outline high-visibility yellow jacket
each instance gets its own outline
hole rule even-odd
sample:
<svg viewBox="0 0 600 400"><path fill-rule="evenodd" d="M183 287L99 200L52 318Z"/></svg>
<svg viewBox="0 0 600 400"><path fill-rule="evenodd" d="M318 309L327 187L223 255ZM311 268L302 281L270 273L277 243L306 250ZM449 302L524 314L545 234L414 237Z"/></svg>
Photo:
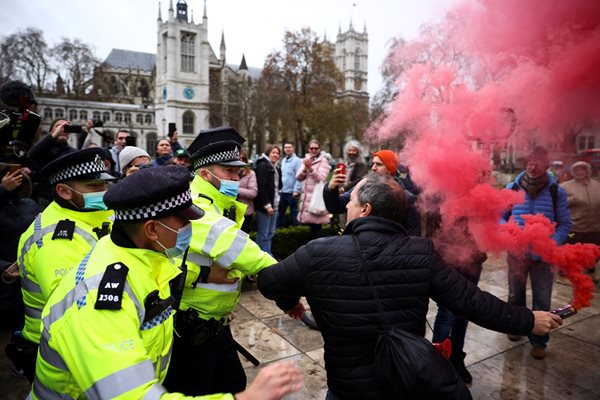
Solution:
<svg viewBox="0 0 600 400"><path fill-rule="evenodd" d="M244 216L246 205L232 198L221 193L211 184L197 175L191 183L191 191L194 204L204 210L205 214L202 218L192 221L192 238L187 260L188 273L182 298L181 309L193 308L199 312L200 317L207 319L213 318L220 319L233 310L239 299L241 292L241 284L243 276L254 275L264 268L276 263L275 259L265 252L240 229ZM215 261L220 266L231 270L227 277L240 277L239 281L233 284L201 283L198 278L201 270L200 266L209 266ZM228 212L232 206L236 211L236 218L235 222L223 216L224 210Z"/></svg>
<svg viewBox="0 0 600 400"><path fill-rule="evenodd" d="M170 306L148 321L144 322L146 299L151 292L157 290L161 300L170 297L169 281L179 274L179 269L168 261L165 255L156 251L116 246L109 236L99 240L92 251L82 260L78 267L67 274L51 296L42 316L43 328L31 397L37 399L85 398L90 399L131 399L135 398L168 399L188 398L181 394L167 393L161 384L168 366L173 338L173 311ZM103 280L108 266L117 264L119 271L127 270L120 293L107 300L118 302L120 296L121 304L117 309L95 309L104 295L98 292L107 287L119 288L118 279ZM229 393L200 397L204 399L234 399Z"/></svg>
<svg viewBox="0 0 600 400"><path fill-rule="evenodd" d="M61 206L53 201L34 221L20 239L18 250L18 261L25 311L25 324L22 335L28 340L38 344L40 340L40 316L48 298L59 282L70 270L76 266L95 244L99 236L94 232L95 228L101 229L103 223L109 223L113 211L92 211L86 212L71 210ZM72 239L68 238L69 233L64 230L57 231L59 221L67 219L75 223Z"/></svg>

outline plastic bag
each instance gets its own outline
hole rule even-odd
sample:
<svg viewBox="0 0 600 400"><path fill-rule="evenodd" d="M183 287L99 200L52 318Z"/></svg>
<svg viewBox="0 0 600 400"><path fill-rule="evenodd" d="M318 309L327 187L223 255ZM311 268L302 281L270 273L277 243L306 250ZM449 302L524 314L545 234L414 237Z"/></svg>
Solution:
<svg viewBox="0 0 600 400"><path fill-rule="evenodd" d="M308 212L315 215L320 216L327 214L328 212L326 208L323 196L324 182L318 182L315 186L312 195L308 208Z"/></svg>

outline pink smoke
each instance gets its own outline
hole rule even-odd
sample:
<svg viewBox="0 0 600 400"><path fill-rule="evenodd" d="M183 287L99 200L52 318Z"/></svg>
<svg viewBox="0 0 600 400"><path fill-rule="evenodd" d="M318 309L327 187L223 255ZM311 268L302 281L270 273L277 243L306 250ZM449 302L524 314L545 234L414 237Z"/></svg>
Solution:
<svg viewBox="0 0 600 400"><path fill-rule="evenodd" d="M403 71L397 83L400 90L385 118L372 125L368 133L376 140L381 141L396 137L401 132L410 131L401 159L411 168L413 178L424 190L423 199L442 199L438 206L444 219L436 242L450 261L464 261L479 251L496 253L508 249L522 253L532 251L567 274L573 284L576 307L589 306L593 288L591 280L581 272L600 256L599 247L590 245L558 246L550 237L554 231L553 223L541 216L526 216L523 229L512 221L499 226L499 217L514 204L522 202L525 195L511 190L500 190L492 186L490 152L509 143L526 152L536 144L548 145L553 142L574 144L574 133L586 125L600 125L600 3L596 0L581 0L550 2L543 0L471 0L453 9L441 23L424 27L420 38L397 48L386 60L389 69ZM426 211L431 204L424 200L422 207Z"/></svg>

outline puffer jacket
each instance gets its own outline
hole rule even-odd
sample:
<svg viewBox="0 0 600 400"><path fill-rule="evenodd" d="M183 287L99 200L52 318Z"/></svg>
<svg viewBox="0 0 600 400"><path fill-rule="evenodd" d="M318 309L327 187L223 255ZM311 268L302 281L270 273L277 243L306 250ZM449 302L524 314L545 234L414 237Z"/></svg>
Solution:
<svg viewBox="0 0 600 400"><path fill-rule="evenodd" d="M565 190L559 185L557 195L556 214L555 216L553 202L549 187L557 184L555 177L549 174L549 183L533 200L521 187L520 182L525 174L525 170L517 176L514 181L508 184L506 188L514 190L517 184L521 191L525 192L525 200L523 203L514 205L510 214L505 217L512 215L520 226L524 226L524 221L521 216L525 214L541 214L545 216L550 220L557 223L555 232L551 238L559 245L564 244L570 231L572 224L571 216L568 209L567 198ZM531 255L534 260L540 258L535 255Z"/></svg>
<svg viewBox="0 0 600 400"><path fill-rule="evenodd" d="M401 226L389 220L376 217L363 217L350 222L342 236L321 238L310 242L280 263L259 272L258 286L263 296L275 300L280 308L288 310L297 304L300 296L305 296L323 336L328 386L339 399L386 399L375 376L374 363L374 347L382 325L373 296L361 264L361 258L352 236L357 234L372 281L383 304L388 319L392 325L421 336L425 334L425 324L429 298L481 326L506 333L525 335L533 329L533 314L529 309L508 304L477 288L453 269L445 266L435 251L429 239L406 236Z"/></svg>
<svg viewBox="0 0 600 400"><path fill-rule="evenodd" d="M320 182L326 182L331 168L327 159L322 151L312 162L312 172L307 172L303 163L296 176L296 180L303 182L301 199L300 204L300 209L297 217L298 221L304 224L323 224L328 223L330 219L328 214L318 216L309 212L308 210L314 191L315 185Z"/></svg>

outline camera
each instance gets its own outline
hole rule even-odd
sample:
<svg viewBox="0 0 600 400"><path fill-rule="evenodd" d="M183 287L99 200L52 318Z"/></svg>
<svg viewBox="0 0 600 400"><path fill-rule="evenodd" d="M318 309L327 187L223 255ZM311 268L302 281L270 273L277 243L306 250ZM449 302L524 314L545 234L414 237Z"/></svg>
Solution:
<svg viewBox="0 0 600 400"><path fill-rule="evenodd" d="M63 130L64 133L82 133L82 126L80 125L64 125Z"/></svg>
<svg viewBox="0 0 600 400"><path fill-rule="evenodd" d="M103 121L97 117L94 117L92 120L93 126L91 127L95 128L99 127L103 127Z"/></svg>

